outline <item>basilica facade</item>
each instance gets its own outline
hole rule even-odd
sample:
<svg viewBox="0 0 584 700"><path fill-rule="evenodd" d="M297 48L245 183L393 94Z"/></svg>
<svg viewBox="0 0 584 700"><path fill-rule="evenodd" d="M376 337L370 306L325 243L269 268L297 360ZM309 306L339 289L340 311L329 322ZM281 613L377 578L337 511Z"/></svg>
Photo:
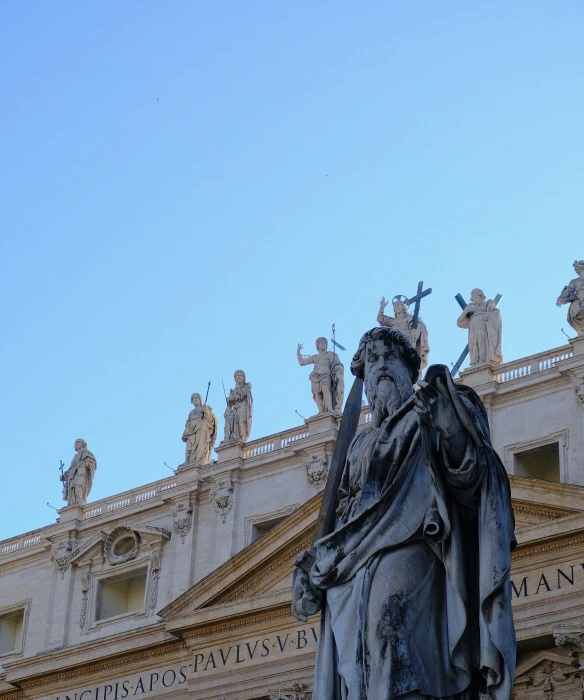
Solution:
<svg viewBox="0 0 584 700"><path fill-rule="evenodd" d="M290 614L292 573L297 553L310 548L340 421L338 413L326 409L292 429L252 441L226 440L216 448L218 458L206 464L185 463L170 477L93 503L72 502L59 512L58 522L0 543L0 700L121 700L138 697L188 698L195 700L311 700L319 615L302 624ZM518 653L514 697L554 700L582 697L584 658L584 336L579 336L564 346L504 364L481 364L463 372L457 380L475 389L487 408L493 441L510 477L518 545L513 553L512 594ZM368 406L362 406L360 430L371 420ZM251 424L251 391L243 416ZM208 418L209 434L217 426ZM93 464L86 454L79 463Z"/></svg>

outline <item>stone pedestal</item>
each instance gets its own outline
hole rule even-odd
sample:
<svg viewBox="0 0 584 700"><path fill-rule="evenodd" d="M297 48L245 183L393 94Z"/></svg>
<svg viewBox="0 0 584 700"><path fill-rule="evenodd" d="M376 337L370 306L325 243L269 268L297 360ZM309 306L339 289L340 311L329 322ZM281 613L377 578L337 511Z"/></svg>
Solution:
<svg viewBox="0 0 584 700"><path fill-rule="evenodd" d="M309 433L311 436L338 430L340 424L341 416L326 412L328 413L318 414L308 418L305 422L308 428Z"/></svg>
<svg viewBox="0 0 584 700"><path fill-rule="evenodd" d="M218 457L217 463L220 464L234 460L243 459L244 455L244 443L238 441L236 442L220 443L215 449L217 453Z"/></svg>
<svg viewBox="0 0 584 700"><path fill-rule="evenodd" d="M79 505L73 505L69 506L66 506L58 511L60 524L69 524L70 529L77 528L83 521L83 506Z"/></svg>

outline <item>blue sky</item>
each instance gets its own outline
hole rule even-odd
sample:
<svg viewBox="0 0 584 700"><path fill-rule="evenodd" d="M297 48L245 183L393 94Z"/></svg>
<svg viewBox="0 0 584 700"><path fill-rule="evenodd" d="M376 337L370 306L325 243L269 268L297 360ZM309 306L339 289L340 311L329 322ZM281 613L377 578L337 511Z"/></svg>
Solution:
<svg viewBox="0 0 584 700"><path fill-rule="evenodd" d="M308 351L335 321L346 367L362 333L374 325L380 296L411 295L420 279L434 290L421 309L430 334L430 363L454 363L466 342L453 295L480 285L490 297L502 292L503 346L505 361L564 344L561 327L573 334L554 299L573 276L572 260L583 257L584 113L584 5L580 2L338 2L127 2L0 4L0 147L0 282L2 297L0 460L3 477L0 537L8 537L54 521L55 513L44 504L62 505L57 465L72 459L74 438L84 437L99 461L91 501L170 475L163 462L176 466L184 459L181 436L192 393L212 382L209 402L220 416L223 410L222 378L229 389L234 369L243 368L254 388L255 410L252 440L300 424L295 412L314 414L307 369L296 365L296 344L302 341Z"/></svg>

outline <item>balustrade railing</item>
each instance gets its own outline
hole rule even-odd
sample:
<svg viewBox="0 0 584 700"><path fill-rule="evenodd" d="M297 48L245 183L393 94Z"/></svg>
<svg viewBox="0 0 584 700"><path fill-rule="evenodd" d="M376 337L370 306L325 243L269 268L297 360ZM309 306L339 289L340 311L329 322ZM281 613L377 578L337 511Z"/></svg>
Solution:
<svg viewBox="0 0 584 700"><path fill-rule="evenodd" d="M244 449L244 459L258 456L272 452L286 447L291 444L303 439L309 436L309 430L305 427L292 430L280 435L276 440L272 439L266 442L255 441L247 444L246 449Z"/></svg>
<svg viewBox="0 0 584 700"><path fill-rule="evenodd" d="M45 538L40 534L36 534L42 531L44 535L52 526L49 526L44 528L11 538L0 543L0 557L32 547L40 543Z"/></svg>
<svg viewBox="0 0 584 700"><path fill-rule="evenodd" d="M499 383L502 383L521 378L539 372L551 369L560 361L570 359L573 355L572 347L568 345L560 347L546 353L541 353L524 358L518 362L507 363L499 367L497 373L493 375L493 379Z"/></svg>

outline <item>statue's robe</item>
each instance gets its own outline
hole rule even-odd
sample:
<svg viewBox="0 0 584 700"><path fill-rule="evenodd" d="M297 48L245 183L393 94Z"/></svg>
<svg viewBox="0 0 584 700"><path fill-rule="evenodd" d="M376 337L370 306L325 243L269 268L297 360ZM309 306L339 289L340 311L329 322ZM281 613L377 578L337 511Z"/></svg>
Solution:
<svg viewBox="0 0 584 700"><path fill-rule="evenodd" d="M510 584L511 550L515 544L509 481L500 460L492 448L485 409L473 390L453 383L446 366L430 366L425 379L431 383L441 376L468 439L463 461L454 464L437 432L422 423L409 400L379 427L368 427L356 436L350 447L339 493L335 531L316 542L311 580L324 591L313 700L389 700L396 697L476 698L487 689L495 700L508 700L511 696L515 664L515 639L511 607Z"/></svg>

